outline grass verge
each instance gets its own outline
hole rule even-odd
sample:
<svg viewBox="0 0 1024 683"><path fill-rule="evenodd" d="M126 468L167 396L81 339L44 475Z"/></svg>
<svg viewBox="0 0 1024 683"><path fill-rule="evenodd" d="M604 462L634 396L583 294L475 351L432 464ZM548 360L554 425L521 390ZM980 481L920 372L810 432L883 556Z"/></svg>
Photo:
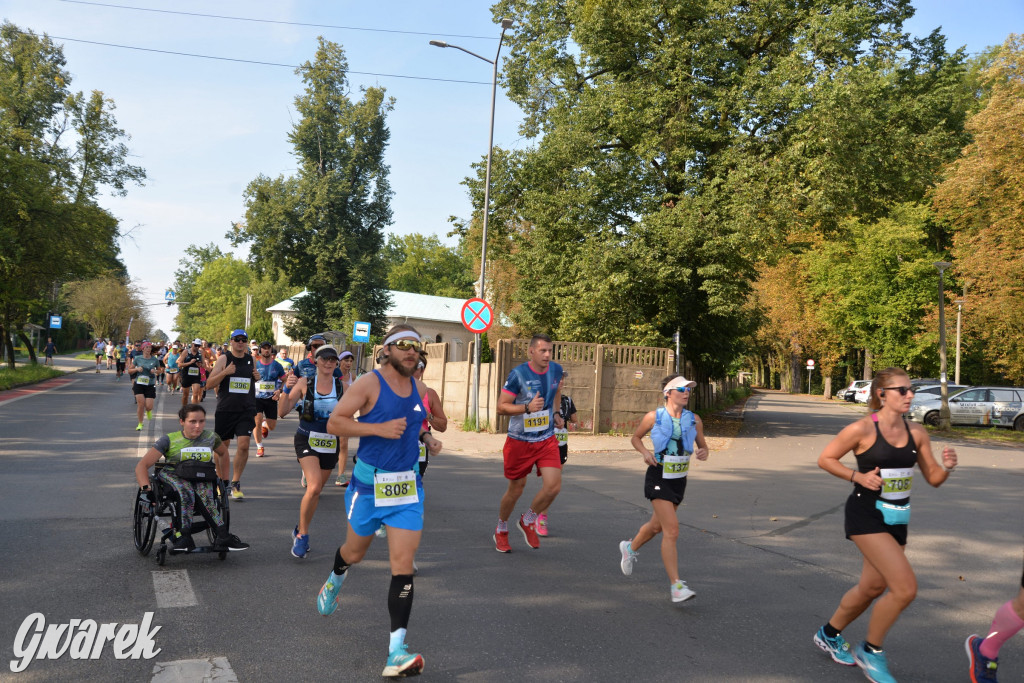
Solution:
<svg viewBox="0 0 1024 683"><path fill-rule="evenodd" d="M1012 429L995 427L952 427L947 432L936 427L926 426L933 439L940 438L954 438L977 443L991 443L991 442L1024 444L1024 432L1019 432Z"/></svg>
<svg viewBox="0 0 1024 683"><path fill-rule="evenodd" d="M64 373L51 367L42 365L26 365L24 366L16 367L13 371L5 367L0 368L0 390L7 390L15 387L34 383L63 375Z"/></svg>
<svg viewBox="0 0 1024 683"><path fill-rule="evenodd" d="M478 431L490 432L490 427L489 420L485 420L480 428L478 429L476 421L473 417L467 416L462 422L460 427L462 432L480 432Z"/></svg>

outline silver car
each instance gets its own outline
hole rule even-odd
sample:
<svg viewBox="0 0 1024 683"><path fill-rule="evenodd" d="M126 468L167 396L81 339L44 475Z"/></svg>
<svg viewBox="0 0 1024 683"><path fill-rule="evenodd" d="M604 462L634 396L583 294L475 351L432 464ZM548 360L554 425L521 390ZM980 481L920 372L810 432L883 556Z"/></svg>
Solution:
<svg viewBox="0 0 1024 683"><path fill-rule="evenodd" d="M1024 431L1024 388L1010 387L972 387L959 392L949 398L951 425L973 425L1010 427L1018 431ZM908 415L912 420L934 426L938 426L941 404L941 396L915 398Z"/></svg>

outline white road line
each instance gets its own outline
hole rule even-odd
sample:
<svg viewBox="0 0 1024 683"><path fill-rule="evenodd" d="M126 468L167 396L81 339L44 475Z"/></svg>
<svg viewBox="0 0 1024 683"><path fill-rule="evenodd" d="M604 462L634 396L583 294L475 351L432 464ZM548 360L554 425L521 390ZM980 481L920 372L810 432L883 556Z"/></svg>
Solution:
<svg viewBox="0 0 1024 683"><path fill-rule="evenodd" d="M194 683L199 680L205 683L239 683L226 657L213 657L208 659L182 660L154 664L152 683Z"/></svg>
<svg viewBox="0 0 1024 683"><path fill-rule="evenodd" d="M0 406L4 406L10 403L27 398L41 395L58 389L65 388L82 380L80 379L72 379L72 380L54 387L47 389L33 392L12 398L0 401Z"/></svg>
<svg viewBox="0 0 1024 683"><path fill-rule="evenodd" d="M187 570L172 570L168 571L152 571L152 577L158 608L189 607L198 605L198 601L192 589Z"/></svg>

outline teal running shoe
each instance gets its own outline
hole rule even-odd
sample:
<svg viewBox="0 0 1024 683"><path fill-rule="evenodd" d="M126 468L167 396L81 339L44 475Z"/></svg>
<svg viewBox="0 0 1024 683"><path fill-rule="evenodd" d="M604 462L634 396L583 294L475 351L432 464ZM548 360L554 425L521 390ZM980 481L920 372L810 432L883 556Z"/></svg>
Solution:
<svg viewBox="0 0 1024 683"><path fill-rule="evenodd" d="M408 654L406 645L403 644L389 654L386 665L382 673L382 677L401 677L417 675L423 672L424 666L424 661L421 655L417 654Z"/></svg>
<svg viewBox="0 0 1024 683"><path fill-rule="evenodd" d="M823 627L820 627L812 641L822 650L829 654L835 662L848 666L857 666L853 656L850 652L850 647L841 634L837 634L834 638L829 638L825 633Z"/></svg>
<svg viewBox="0 0 1024 683"><path fill-rule="evenodd" d="M320 614L324 616L328 616L336 610L338 605L338 594L346 575L344 574L338 576L332 571L327 580L319 592L317 600L317 607Z"/></svg>
<svg viewBox="0 0 1024 683"><path fill-rule="evenodd" d="M874 683L896 683L896 679L889 673L886 657L884 652L878 652L876 653L867 651L864 641L854 648L853 654L856 664L860 667L867 678Z"/></svg>

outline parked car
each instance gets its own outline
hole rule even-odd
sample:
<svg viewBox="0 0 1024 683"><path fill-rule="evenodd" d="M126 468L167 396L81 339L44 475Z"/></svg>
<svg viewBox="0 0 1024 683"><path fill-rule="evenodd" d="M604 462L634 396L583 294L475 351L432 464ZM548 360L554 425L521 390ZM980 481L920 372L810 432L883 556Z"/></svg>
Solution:
<svg viewBox="0 0 1024 683"><path fill-rule="evenodd" d="M852 402L853 400L853 393L858 389L866 385L870 385L870 380L855 380L848 386L837 391L836 398Z"/></svg>
<svg viewBox="0 0 1024 683"><path fill-rule="evenodd" d="M870 396L871 381L862 381L862 386L858 386L854 391L852 396L852 400L857 403L867 403Z"/></svg>
<svg viewBox="0 0 1024 683"><path fill-rule="evenodd" d="M941 384L923 384L914 386L915 394L915 401L918 397L925 398L936 396L941 396ZM947 395L951 396L963 390L971 387L968 385L947 384Z"/></svg>
<svg viewBox="0 0 1024 683"><path fill-rule="evenodd" d="M951 424L960 425L974 425L1007 427L1024 432L1024 388L1016 387L972 387L960 391L949 398L949 407ZM934 426L938 425L941 405L941 396L927 395L913 401L908 415L911 420Z"/></svg>

